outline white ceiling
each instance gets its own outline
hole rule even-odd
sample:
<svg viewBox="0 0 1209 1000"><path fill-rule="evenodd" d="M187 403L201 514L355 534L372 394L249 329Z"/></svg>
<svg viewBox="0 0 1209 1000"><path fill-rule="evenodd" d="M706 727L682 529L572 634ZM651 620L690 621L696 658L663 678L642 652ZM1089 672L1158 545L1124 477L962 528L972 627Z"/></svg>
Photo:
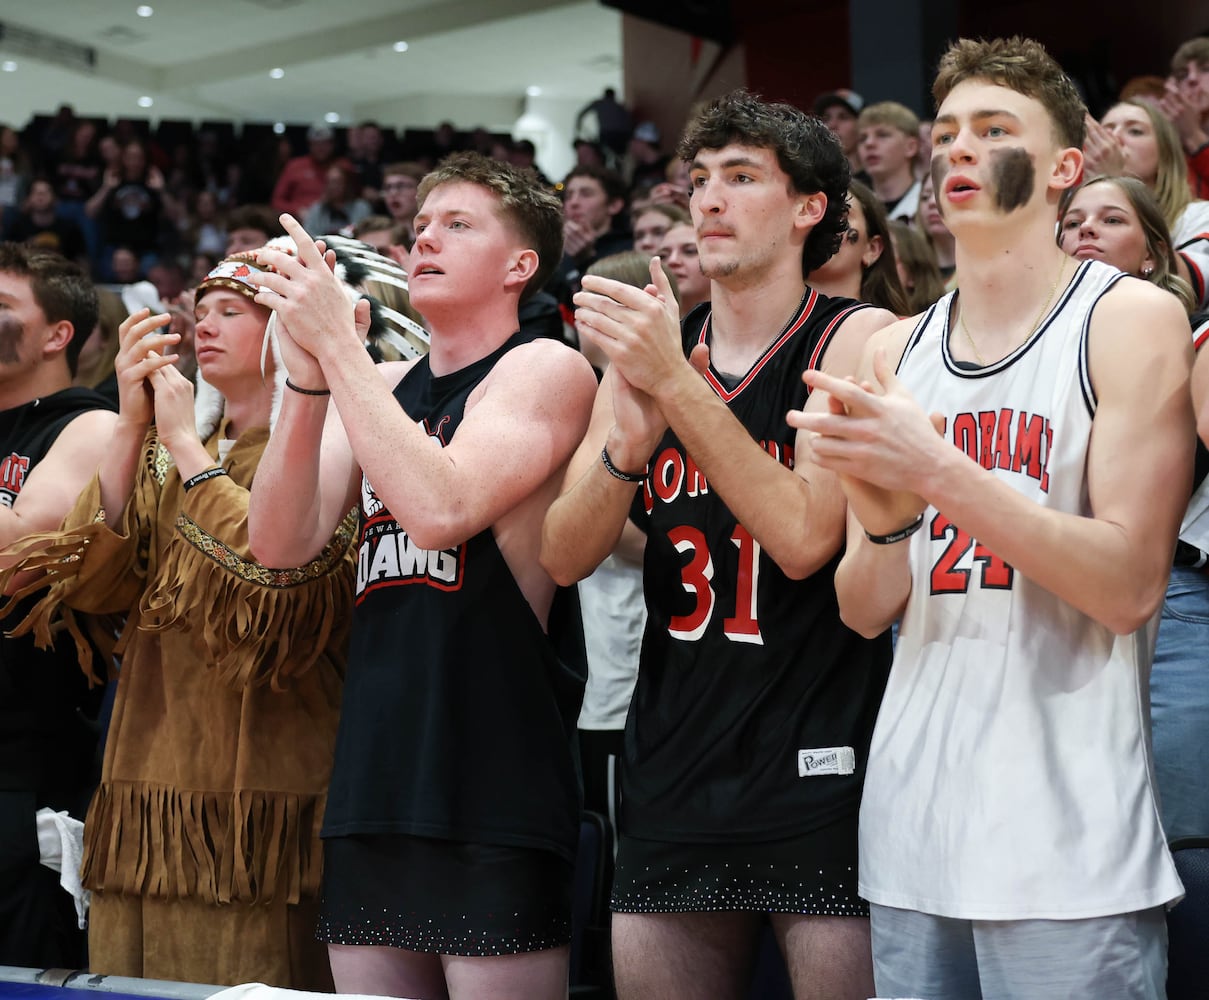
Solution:
<svg viewBox="0 0 1209 1000"><path fill-rule="evenodd" d="M10 31L0 42L0 119L20 127L33 113L50 113L64 101L84 115L310 123L336 112L342 124L371 116L388 125L430 127L447 116L460 127L509 127L522 110L527 86L541 87L543 100L581 105L611 86L621 89L621 15L593 0L149 0L154 15L140 18L135 0L0 0L0 22ZM72 70L32 53L14 37L14 27L96 49L94 71ZM409 43L406 53L393 50L397 40ZM274 67L285 70L283 79L270 79ZM139 97L151 97L152 107L139 107Z"/></svg>

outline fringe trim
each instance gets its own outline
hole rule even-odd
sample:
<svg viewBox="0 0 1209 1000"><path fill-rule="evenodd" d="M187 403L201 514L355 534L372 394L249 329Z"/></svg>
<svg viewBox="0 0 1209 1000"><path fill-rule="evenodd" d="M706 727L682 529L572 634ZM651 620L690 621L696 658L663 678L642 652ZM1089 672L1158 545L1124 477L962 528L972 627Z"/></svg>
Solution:
<svg viewBox="0 0 1209 1000"><path fill-rule="evenodd" d="M176 533L152 586L143 596L140 607L140 628L154 633L174 629L187 633L198 628L206 666L235 691L266 684L279 693L328 653L334 633L338 639L349 627L353 600L351 544L356 530L356 511L349 511L321 555L297 571L273 571L241 557L186 518L178 519ZM210 612L199 616L198 608Z"/></svg>
<svg viewBox="0 0 1209 1000"><path fill-rule="evenodd" d="M291 903L318 896L322 870L322 848L317 834L326 796L245 790L232 793L178 791L166 786L137 782L103 783L98 790L87 815L81 877L86 888L162 899L191 898L212 904L266 902L282 898Z"/></svg>
<svg viewBox="0 0 1209 1000"><path fill-rule="evenodd" d="M22 636L32 632L37 648L46 649L52 645L53 635L65 629L74 641L81 669L92 684L105 683L95 669L93 649L85 635L85 630L109 662L115 650L115 638L121 623L118 616L79 615L62 601L84 583L85 552L89 545L107 531L105 523L99 519L91 524L67 531L31 535L6 550L15 557L16 565L0 575L0 587L15 573L31 571L35 573L33 581L12 593L0 608L0 618L10 615L23 599L41 590L47 590L9 635Z"/></svg>

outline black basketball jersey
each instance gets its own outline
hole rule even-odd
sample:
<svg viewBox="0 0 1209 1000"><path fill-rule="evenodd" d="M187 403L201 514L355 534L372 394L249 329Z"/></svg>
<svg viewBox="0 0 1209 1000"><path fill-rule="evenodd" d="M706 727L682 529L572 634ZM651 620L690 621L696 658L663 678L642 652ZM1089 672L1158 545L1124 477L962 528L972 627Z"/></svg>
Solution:
<svg viewBox="0 0 1209 1000"><path fill-rule="evenodd" d="M32 635L15 638L4 635L0 639L0 791L33 794L35 805L71 810L75 816L83 817L92 778L92 754L98 737L85 718L98 710L101 688L90 691L77 659L74 641L63 633L48 650L36 649ZM0 413L0 504L12 508L33 468L46 456L65 427L84 411L114 408L105 398L88 389L69 388ZM28 597L0 625L5 633L21 621L40 595Z"/></svg>
<svg viewBox="0 0 1209 1000"><path fill-rule="evenodd" d="M889 638L865 641L841 623L832 579L839 556L805 580L788 579L714 492L674 432L668 431L652 456L640 495L647 535L644 582L649 613L636 692L627 721L622 789L622 822L625 833L650 839L693 842L778 839L822 826L858 807L868 745L890 661ZM795 431L785 421L787 410L802 407L807 395L801 372L818 366L836 329L859 305L849 300L828 298L809 289L793 319L745 375L732 386L712 368L706 380L771 458L793 468ZM705 305L686 317L683 332L684 351L710 340L710 313ZM828 774L848 770L844 748L852 748L852 773Z"/></svg>
<svg viewBox="0 0 1209 1000"><path fill-rule="evenodd" d="M350 654L323 834L398 833L459 841L550 849L573 861L578 834L580 794L571 747L585 679L583 670L561 662L498 549L490 527L450 550L430 551L417 547L363 478L360 547ZM530 339L518 334L489 356L452 374L433 377L427 356L406 374L394 392L405 412L445 447L459 429L467 399L505 352Z"/></svg>

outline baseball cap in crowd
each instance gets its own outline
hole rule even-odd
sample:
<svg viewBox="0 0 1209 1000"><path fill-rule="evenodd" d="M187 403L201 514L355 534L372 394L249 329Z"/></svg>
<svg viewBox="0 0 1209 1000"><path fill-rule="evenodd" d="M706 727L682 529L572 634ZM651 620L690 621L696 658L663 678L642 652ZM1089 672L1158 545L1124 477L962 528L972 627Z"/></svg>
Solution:
<svg viewBox="0 0 1209 1000"><path fill-rule="evenodd" d="M842 88L837 90L823 93L816 98L813 105L813 112L816 116L820 116L830 107L837 105L845 107L854 117L859 115L865 103L860 95L850 89Z"/></svg>
<svg viewBox="0 0 1209 1000"><path fill-rule="evenodd" d="M328 125L318 124L310 127L307 133L307 139L311 141L322 141L326 140L331 141L334 137L334 132Z"/></svg>
<svg viewBox="0 0 1209 1000"><path fill-rule="evenodd" d="M658 128L653 122L645 121L638 124L634 129L632 135L633 138L656 146L661 142L661 136Z"/></svg>

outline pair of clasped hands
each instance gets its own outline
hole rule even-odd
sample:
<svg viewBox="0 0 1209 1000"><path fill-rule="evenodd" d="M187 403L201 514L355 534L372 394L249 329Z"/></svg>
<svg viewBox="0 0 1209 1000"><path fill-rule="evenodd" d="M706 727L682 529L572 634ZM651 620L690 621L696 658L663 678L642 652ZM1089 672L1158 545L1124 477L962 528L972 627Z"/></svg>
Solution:
<svg viewBox="0 0 1209 1000"><path fill-rule="evenodd" d="M247 280L258 289L254 301L276 312L278 343L284 365L296 384L323 387L323 372L315 356L322 346L344 331L359 346L370 321L369 302L362 300L354 305L334 272L335 256L322 241L315 242L293 217L284 214L280 219L297 247L297 254L265 247L253 253L262 270L253 269ZM168 313L153 314L145 308L127 318L119 327L119 352L115 359L122 419L145 428L154 418L161 441L172 451L172 442L185 435L196 439L192 383L173 366L181 356L171 352L182 337L167 330Z"/></svg>
<svg viewBox="0 0 1209 1000"><path fill-rule="evenodd" d="M826 405L788 412L789 426L806 432L814 463L837 474L860 522L872 532L892 532L919 515L926 505L917 492L945 424L942 415L925 413L898 380L882 348L874 352L870 379L841 378L813 369L802 374L806 386L826 394ZM638 442L632 451L653 450L665 427L655 399L674 390L676 380L705 372L710 362L707 345L695 345L685 365L676 301L657 257L650 265L651 282L642 288L588 274L582 280L582 291L576 295L576 324L609 358L620 377L614 379L614 416L624 439Z"/></svg>

